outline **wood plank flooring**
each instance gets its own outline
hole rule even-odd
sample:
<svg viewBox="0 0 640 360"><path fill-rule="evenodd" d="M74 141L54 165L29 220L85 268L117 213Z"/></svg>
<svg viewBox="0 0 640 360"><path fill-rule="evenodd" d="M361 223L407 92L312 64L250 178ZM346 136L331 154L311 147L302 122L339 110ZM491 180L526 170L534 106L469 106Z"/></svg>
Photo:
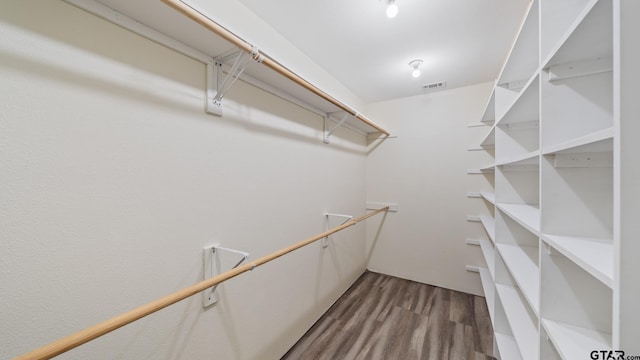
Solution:
<svg viewBox="0 0 640 360"><path fill-rule="evenodd" d="M493 360L493 333L485 298L367 271L351 287L280 360L385 360L389 359L408 360L422 359L437 360Z"/></svg>

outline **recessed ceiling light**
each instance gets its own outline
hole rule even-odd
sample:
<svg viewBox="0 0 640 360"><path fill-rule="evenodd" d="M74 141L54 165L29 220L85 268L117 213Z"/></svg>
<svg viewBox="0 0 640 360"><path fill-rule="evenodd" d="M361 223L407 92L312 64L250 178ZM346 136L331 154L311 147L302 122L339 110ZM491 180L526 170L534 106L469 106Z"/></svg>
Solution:
<svg viewBox="0 0 640 360"><path fill-rule="evenodd" d="M418 59L414 60L412 60L409 64L412 68L413 69L411 73L412 77L416 78L420 77L421 73L420 67L423 62L422 60Z"/></svg>
<svg viewBox="0 0 640 360"><path fill-rule="evenodd" d="M395 2L395 0L388 0L387 4L386 15L389 18L395 18L398 13L398 7Z"/></svg>

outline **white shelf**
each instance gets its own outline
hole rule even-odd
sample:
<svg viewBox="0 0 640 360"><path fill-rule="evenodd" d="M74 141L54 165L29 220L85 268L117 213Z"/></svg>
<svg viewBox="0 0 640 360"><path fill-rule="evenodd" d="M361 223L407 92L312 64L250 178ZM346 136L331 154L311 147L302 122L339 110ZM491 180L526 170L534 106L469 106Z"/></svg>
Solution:
<svg viewBox="0 0 640 360"><path fill-rule="evenodd" d="M543 83L541 89L541 149L555 148L559 143L563 147L574 147L581 142L586 143L595 140L590 137L602 137L601 131L605 131L604 136L606 136L606 129L613 129L613 77L612 72L604 72L585 76L568 77L563 80ZM566 67L577 69L587 66L582 64L570 64Z"/></svg>
<svg viewBox="0 0 640 360"><path fill-rule="evenodd" d="M482 117L480 121L485 124L491 125L495 123L495 91L492 91L490 99L488 101L486 107L485 105L485 110Z"/></svg>
<svg viewBox="0 0 640 360"><path fill-rule="evenodd" d="M539 106L540 100L540 83L537 71L528 81L524 88L517 96L503 116L497 122L497 127L495 136L496 148L496 152L495 156L498 163L510 162L512 158L519 157L540 149L539 133L540 123L540 110Z"/></svg>
<svg viewBox="0 0 640 360"><path fill-rule="evenodd" d="M469 169L467 170L467 174L491 174L495 172L495 165L493 164L482 168L474 169Z"/></svg>
<svg viewBox="0 0 640 360"><path fill-rule="evenodd" d="M540 10L541 22L541 59L547 58L549 54L555 51L560 44L562 44L567 35L572 33L580 22L582 21L585 15L597 0L572 0L571 2L553 1L542 1Z"/></svg>
<svg viewBox="0 0 640 360"><path fill-rule="evenodd" d="M505 360L521 360L522 358L520 352L513 336L507 335L501 333L495 332L495 339L500 355L500 359Z"/></svg>
<svg viewBox="0 0 640 360"><path fill-rule="evenodd" d="M547 234L571 236L575 237L608 239L612 238L614 211L614 189L613 156L612 152L604 153L575 153L546 155L541 164L541 190L540 199L542 205L541 214L542 231Z"/></svg>
<svg viewBox="0 0 640 360"><path fill-rule="evenodd" d="M496 162L496 166L507 165L514 165L518 166L525 165L536 165L539 163L538 158L540 155L540 150L536 150L531 152L524 154L498 162Z"/></svg>
<svg viewBox="0 0 640 360"><path fill-rule="evenodd" d="M540 149L540 94L539 77L536 73L529 81L523 91L520 92L509 108L498 121L495 136L496 160L501 163L506 159L523 155Z"/></svg>
<svg viewBox="0 0 640 360"><path fill-rule="evenodd" d="M486 200L495 205L495 193L489 192L480 192L480 195Z"/></svg>
<svg viewBox="0 0 640 360"><path fill-rule="evenodd" d="M468 128L479 127L487 127L491 125L484 123L480 122L478 123L471 123L467 125Z"/></svg>
<svg viewBox="0 0 640 360"><path fill-rule="evenodd" d="M610 288L613 288L613 275L614 265L613 243L612 239L598 239L556 235L542 234L543 240L597 279L602 282Z"/></svg>
<svg viewBox="0 0 640 360"><path fill-rule="evenodd" d="M184 10L172 9L160 1L139 1L130 1L108 0L91 1L65 0L68 2L137 34L177 51L206 65L214 59L226 55L232 48L250 53L253 44L226 30L221 32L212 30L225 28L202 12L203 18L196 20L184 15ZM339 112L352 114L345 121L343 126L367 135L388 134L388 131L368 119L334 97L324 89L319 88L297 74L289 70L287 64L278 63L277 59L270 58L274 61L253 62L245 68L239 78L263 90L271 93L319 115L324 115ZM183 0L186 11L201 12ZM195 23L201 20L208 24L200 27ZM266 53L261 48L258 54L269 57ZM226 61L224 66L231 67L231 61Z"/></svg>
<svg viewBox="0 0 640 360"><path fill-rule="evenodd" d="M565 33L543 61L543 67L548 67L557 64L566 64L591 59L612 57L612 38L613 40L612 21L613 18L611 1L592 0L585 8Z"/></svg>
<svg viewBox="0 0 640 360"><path fill-rule="evenodd" d="M491 164L489 165L484 167L479 170L483 172L484 173L494 173L495 171L495 164Z"/></svg>
<svg viewBox="0 0 640 360"><path fill-rule="evenodd" d="M539 314L539 307L538 303L539 295L539 270L537 262L535 262L531 259L538 259L538 248L505 244L497 244L496 247L509 271L522 292L522 293L536 315Z"/></svg>
<svg viewBox="0 0 640 360"><path fill-rule="evenodd" d="M560 149L580 146L581 144L570 144L575 140L583 141L585 145L595 141L588 136L613 127L613 99L614 95L613 60L612 1L580 0L573 3L583 2L581 11L574 10L572 16L577 17L543 66L543 73L548 73L549 81L542 82L541 99L541 143L545 153L556 153ZM590 152L591 147L595 152L606 151L606 144L595 145L571 151ZM597 146L603 146L605 150L600 150Z"/></svg>
<svg viewBox="0 0 640 360"><path fill-rule="evenodd" d="M482 216L481 215L480 220L482 224L490 238L493 243L495 243L495 220L493 217L489 216Z"/></svg>
<svg viewBox="0 0 640 360"><path fill-rule="evenodd" d="M538 359L538 332L537 325L532 319L528 312L527 308L517 288L508 285L496 284L496 290L502 304L509 323L523 360Z"/></svg>
<svg viewBox="0 0 640 360"><path fill-rule="evenodd" d="M611 289L578 266L572 261L553 249L543 248L540 254L540 263L542 287L541 298L541 319L551 320L585 328L607 332L611 332L614 327L613 311L614 295Z"/></svg>
<svg viewBox="0 0 640 360"><path fill-rule="evenodd" d="M491 149L495 147L495 126L492 126L487 134L483 139L480 144L480 147L484 149Z"/></svg>
<svg viewBox="0 0 640 360"><path fill-rule="evenodd" d="M480 267L479 270L482 285L484 293L492 324L496 323L495 322L495 284L489 269Z"/></svg>
<svg viewBox="0 0 640 360"><path fill-rule="evenodd" d="M565 64L552 65L546 69L546 73L548 76L548 82L553 82L603 73L611 73L613 68L613 60L610 56L606 58L598 58L594 60L586 60Z"/></svg>
<svg viewBox="0 0 640 360"><path fill-rule="evenodd" d="M550 339L549 335L548 335L545 330L541 325L540 330L540 337L541 341L540 348L540 359L549 360L563 360L557 350L555 346Z"/></svg>
<svg viewBox="0 0 640 360"><path fill-rule="evenodd" d="M505 125L539 120L539 74L536 72L527 82L504 115L497 121L497 126L507 126Z"/></svg>
<svg viewBox="0 0 640 360"><path fill-rule="evenodd" d="M563 359L569 360L576 359L588 359L591 351L596 350L606 350L611 349L611 334L559 322L543 319L542 324L554 346Z"/></svg>
<svg viewBox="0 0 640 360"><path fill-rule="evenodd" d="M499 203L496 204L497 208L528 230L536 235L540 236L540 230L539 226L540 222L540 212L538 208L532 205L524 204L513 204Z"/></svg>
<svg viewBox="0 0 640 360"><path fill-rule="evenodd" d="M531 1L529 9L521 27L516 40L511 50L508 58L502 70L497 84L504 87L527 78L538 68L539 39L538 32L539 27L538 24L539 20L538 1Z"/></svg>
<svg viewBox="0 0 640 360"><path fill-rule="evenodd" d="M492 244L487 240L479 240L480 246L489 272L493 282L495 278L495 250Z"/></svg>
<svg viewBox="0 0 640 360"><path fill-rule="evenodd" d="M613 127L609 127L601 130L599 130L559 144L545 147L542 152L544 154L571 153L583 153L610 152L613 148Z"/></svg>

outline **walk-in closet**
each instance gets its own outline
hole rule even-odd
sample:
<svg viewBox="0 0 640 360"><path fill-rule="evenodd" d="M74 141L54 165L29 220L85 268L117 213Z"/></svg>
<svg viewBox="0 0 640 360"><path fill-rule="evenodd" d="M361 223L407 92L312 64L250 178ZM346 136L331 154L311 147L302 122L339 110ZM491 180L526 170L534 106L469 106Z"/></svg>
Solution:
<svg viewBox="0 0 640 360"><path fill-rule="evenodd" d="M633 0L137 0L4 0L0 6L0 359L378 360L556 360L603 359L640 360L640 279L640 224L639 113L635 85L640 79L640 2Z"/></svg>

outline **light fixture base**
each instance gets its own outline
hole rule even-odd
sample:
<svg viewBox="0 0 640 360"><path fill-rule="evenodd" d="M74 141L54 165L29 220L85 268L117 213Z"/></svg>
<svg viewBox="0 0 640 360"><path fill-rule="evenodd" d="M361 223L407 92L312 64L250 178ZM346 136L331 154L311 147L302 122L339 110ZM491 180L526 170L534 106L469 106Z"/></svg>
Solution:
<svg viewBox="0 0 640 360"><path fill-rule="evenodd" d="M386 15L388 18L394 18L397 16L398 12L398 7L395 2L395 0L387 0L387 4Z"/></svg>
<svg viewBox="0 0 640 360"><path fill-rule="evenodd" d="M414 67L412 68L417 68L421 66L424 60L416 59L409 62L409 66Z"/></svg>
<svg viewBox="0 0 640 360"><path fill-rule="evenodd" d="M420 77L421 74L420 67L423 62L423 61L419 59L415 59L415 60L410 61L408 65L412 67L412 77L416 78Z"/></svg>

